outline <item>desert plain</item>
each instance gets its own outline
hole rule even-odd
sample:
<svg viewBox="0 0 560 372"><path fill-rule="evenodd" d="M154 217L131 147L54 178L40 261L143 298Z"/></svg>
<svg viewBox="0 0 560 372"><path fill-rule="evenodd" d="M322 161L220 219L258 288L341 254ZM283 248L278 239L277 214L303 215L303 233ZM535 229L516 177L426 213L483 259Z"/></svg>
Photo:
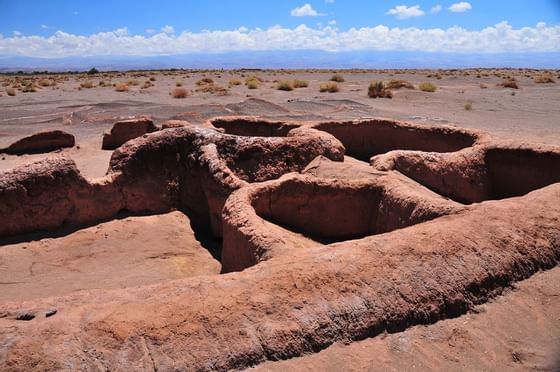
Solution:
<svg viewBox="0 0 560 372"><path fill-rule="evenodd" d="M0 182L0 362L3 370L332 370L556 370L560 369L560 134L560 71L520 69L460 69L450 70L186 70L0 75ZM46 152L16 155L4 150L20 139L37 133L57 130L74 135L75 145ZM111 149L103 149L103 137L117 122L151 121L153 129ZM391 97L368 97L371 82L378 82Z"/></svg>

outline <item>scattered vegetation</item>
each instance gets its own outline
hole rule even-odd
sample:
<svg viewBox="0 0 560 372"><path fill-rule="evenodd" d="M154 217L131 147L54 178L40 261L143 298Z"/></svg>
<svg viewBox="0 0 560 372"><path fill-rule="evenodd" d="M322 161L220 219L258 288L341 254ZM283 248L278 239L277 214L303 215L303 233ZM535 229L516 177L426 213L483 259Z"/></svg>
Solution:
<svg viewBox="0 0 560 372"><path fill-rule="evenodd" d="M147 89L155 85L149 80L148 80L142 85L141 89Z"/></svg>
<svg viewBox="0 0 560 372"><path fill-rule="evenodd" d="M371 82L368 88L368 96L371 98L392 98L392 92L388 89L387 88L383 82L384 81L374 81L372 82Z"/></svg>
<svg viewBox="0 0 560 372"><path fill-rule="evenodd" d="M293 83L294 88L305 88L309 86L309 82L306 80L299 80L295 79Z"/></svg>
<svg viewBox="0 0 560 372"><path fill-rule="evenodd" d="M555 81L551 75L549 74L543 74L533 77L534 82L540 84L555 83Z"/></svg>
<svg viewBox="0 0 560 372"><path fill-rule="evenodd" d="M480 89L487 89L488 88L487 85L486 85L482 83L479 85Z"/></svg>
<svg viewBox="0 0 560 372"><path fill-rule="evenodd" d="M255 79L246 82L246 85L248 89L258 89L260 85L259 81Z"/></svg>
<svg viewBox="0 0 560 372"><path fill-rule="evenodd" d="M80 84L81 89L82 88L89 89L94 87L94 85L92 81L85 81Z"/></svg>
<svg viewBox="0 0 560 372"><path fill-rule="evenodd" d="M205 77L207 78L203 78L197 81L196 84L197 86L201 86L210 84L214 84L214 82L212 78Z"/></svg>
<svg viewBox="0 0 560 372"><path fill-rule="evenodd" d="M415 89L413 84L407 81L403 80L399 80L393 79L394 80L390 80L386 87L388 89L392 89L390 90L403 88L410 89Z"/></svg>
<svg viewBox="0 0 560 372"><path fill-rule="evenodd" d="M219 95L224 96L229 94L229 90L227 88L217 85L211 84L207 84L209 85L203 85L196 89L197 92L207 93Z"/></svg>
<svg viewBox="0 0 560 372"><path fill-rule="evenodd" d="M177 81L175 84L176 87L182 87L183 83L181 81Z"/></svg>
<svg viewBox="0 0 560 372"><path fill-rule="evenodd" d="M51 85L51 81L48 79L43 79L39 81L39 85L42 87L47 87Z"/></svg>
<svg viewBox="0 0 560 372"><path fill-rule="evenodd" d="M423 82L419 85L419 89L424 92L434 92L437 90L437 86L434 84L430 82Z"/></svg>
<svg viewBox="0 0 560 372"><path fill-rule="evenodd" d="M464 108L466 111L471 111L473 107L472 102L468 101L469 102L465 103Z"/></svg>
<svg viewBox="0 0 560 372"><path fill-rule="evenodd" d="M186 89L184 88L174 88L170 93L170 94L173 98L182 99L187 97L188 95L188 93Z"/></svg>
<svg viewBox="0 0 560 372"><path fill-rule="evenodd" d="M506 79L497 85L503 87L505 88L518 89L520 88L515 80L515 79Z"/></svg>
<svg viewBox="0 0 560 372"><path fill-rule="evenodd" d="M260 86L264 81L263 79L257 76L253 75L254 76L247 77L245 81L245 83L248 89L258 89Z"/></svg>
<svg viewBox="0 0 560 372"><path fill-rule="evenodd" d="M91 68L87 73L88 75L92 75L100 73L99 72L96 68Z"/></svg>
<svg viewBox="0 0 560 372"><path fill-rule="evenodd" d="M26 81L25 80L24 85L21 91L25 93L30 93L37 92L37 90L36 88L31 81Z"/></svg>
<svg viewBox="0 0 560 372"><path fill-rule="evenodd" d="M330 82L322 83L320 84L319 91L322 92L336 93L337 92L340 90L338 86L337 82L331 81Z"/></svg>
<svg viewBox="0 0 560 372"><path fill-rule="evenodd" d="M128 92L129 90L129 86L127 83L123 82L120 82L115 84L115 90L118 92Z"/></svg>
<svg viewBox="0 0 560 372"><path fill-rule="evenodd" d="M238 79L231 79L229 82L229 87L242 85L242 81Z"/></svg>
<svg viewBox="0 0 560 372"><path fill-rule="evenodd" d="M340 74L336 74L331 77L330 81L334 82L341 83L345 81L345 78Z"/></svg>
<svg viewBox="0 0 560 372"><path fill-rule="evenodd" d="M16 94L16 93L15 89L11 88L7 88L9 89L6 89L6 92L8 96L15 96Z"/></svg>
<svg viewBox="0 0 560 372"><path fill-rule="evenodd" d="M291 91L295 88L294 87L293 81L289 80L285 80L278 82L276 89L278 90L287 91Z"/></svg>

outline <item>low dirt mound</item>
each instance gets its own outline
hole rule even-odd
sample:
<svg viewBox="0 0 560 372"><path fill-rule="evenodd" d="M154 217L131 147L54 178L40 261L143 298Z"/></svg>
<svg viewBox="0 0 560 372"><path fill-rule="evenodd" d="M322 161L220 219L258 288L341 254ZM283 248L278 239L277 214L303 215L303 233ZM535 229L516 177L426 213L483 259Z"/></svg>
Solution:
<svg viewBox="0 0 560 372"><path fill-rule="evenodd" d="M55 130L53 131L41 132L21 139L15 142L6 148L4 149L0 149L0 153L5 153L14 155L31 154L50 152L59 149L67 147L73 147L75 144L75 139L73 135L59 130Z"/></svg>

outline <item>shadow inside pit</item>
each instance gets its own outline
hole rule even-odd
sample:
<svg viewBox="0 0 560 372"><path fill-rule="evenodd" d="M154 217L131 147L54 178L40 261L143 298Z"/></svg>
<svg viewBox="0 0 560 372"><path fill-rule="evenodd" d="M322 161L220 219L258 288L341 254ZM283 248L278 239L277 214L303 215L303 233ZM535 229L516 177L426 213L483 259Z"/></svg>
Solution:
<svg viewBox="0 0 560 372"><path fill-rule="evenodd" d="M152 214L133 213L127 210L121 210L116 215L109 218L83 224L66 224L59 228L54 230L41 230L5 237L0 237L0 246L30 242L50 238L60 238L66 236L83 229L95 226L101 223L128 218L134 216L146 216Z"/></svg>
<svg viewBox="0 0 560 372"><path fill-rule="evenodd" d="M190 227L194 234L196 240L200 242L201 246L205 248L212 256L215 259L221 263L222 249L222 239L217 237L213 235L209 223L205 222L207 219L201 218L194 213L187 210L180 211L185 214L189 218L190 222Z"/></svg>

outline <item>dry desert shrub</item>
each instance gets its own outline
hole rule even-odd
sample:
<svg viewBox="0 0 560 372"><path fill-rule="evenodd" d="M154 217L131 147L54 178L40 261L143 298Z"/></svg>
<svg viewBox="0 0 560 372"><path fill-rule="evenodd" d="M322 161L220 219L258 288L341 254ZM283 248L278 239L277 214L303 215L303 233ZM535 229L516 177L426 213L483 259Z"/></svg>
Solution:
<svg viewBox="0 0 560 372"><path fill-rule="evenodd" d="M51 81L47 79L43 79L39 81L39 85L43 87L47 87L51 85Z"/></svg>
<svg viewBox="0 0 560 372"><path fill-rule="evenodd" d="M385 85L382 81L374 81L372 82L371 82L368 88L368 96L371 98L392 98L392 93Z"/></svg>
<svg viewBox="0 0 560 372"><path fill-rule="evenodd" d="M398 89L402 88L411 89L415 89L413 84L407 81L403 80L399 80L393 79L394 80L390 80L386 87L388 89Z"/></svg>
<svg viewBox="0 0 560 372"><path fill-rule="evenodd" d="M212 84L208 84L200 87L196 89L196 92L215 94L220 96L224 96L229 94L229 90L228 89L221 86Z"/></svg>
<svg viewBox="0 0 560 372"><path fill-rule="evenodd" d="M472 102L468 101L470 102L465 103L464 108L467 111L471 111L473 107Z"/></svg>
<svg viewBox="0 0 560 372"><path fill-rule="evenodd" d="M487 89L488 88L487 85L486 85L482 83L479 85L480 89Z"/></svg>
<svg viewBox="0 0 560 372"><path fill-rule="evenodd" d="M170 94L173 98L182 99L187 97L188 95L188 93L186 89L182 88L174 88L170 93Z"/></svg>
<svg viewBox="0 0 560 372"><path fill-rule="evenodd" d="M136 86L140 85L140 82L137 80L131 80L127 81L127 84L130 86Z"/></svg>
<svg viewBox="0 0 560 372"><path fill-rule="evenodd" d="M294 89L293 82L294 81L289 80L285 80L278 82L276 89L278 90L287 91L291 91Z"/></svg>
<svg viewBox="0 0 560 372"><path fill-rule="evenodd" d="M243 82L241 80L237 79L231 79L228 84L231 88L233 86L238 86L243 84Z"/></svg>
<svg viewBox="0 0 560 372"><path fill-rule="evenodd" d="M331 77L330 81L334 82L341 83L345 81L345 78L340 74L336 74Z"/></svg>
<svg viewBox="0 0 560 372"><path fill-rule="evenodd" d="M176 87L182 87L183 83L181 81L177 81L175 84Z"/></svg>
<svg viewBox="0 0 560 372"><path fill-rule="evenodd" d="M123 82L120 82L115 84L115 90L118 92L127 92L129 91L129 87L127 83Z"/></svg>
<svg viewBox="0 0 560 372"><path fill-rule="evenodd" d="M319 89L320 93L321 92L335 93L339 91L339 88L337 82L331 81L332 82L321 83Z"/></svg>
<svg viewBox="0 0 560 372"><path fill-rule="evenodd" d="M260 85L261 84L257 81L259 80L254 79L246 82L246 85L248 89L258 89Z"/></svg>
<svg viewBox="0 0 560 372"><path fill-rule="evenodd" d="M211 84L215 83L214 82L212 78L206 78L208 77L200 79L196 83L196 85L199 86Z"/></svg>
<svg viewBox="0 0 560 372"><path fill-rule="evenodd" d="M25 84L24 85L21 91L25 93L30 93L37 92L37 90L35 86L34 86L32 82L28 81L23 83Z"/></svg>
<svg viewBox="0 0 560 372"><path fill-rule="evenodd" d="M250 84L254 85L256 84L260 86L264 81L264 79L260 77L255 75L251 75L245 79L245 83L248 87Z"/></svg>
<svg viewBox="0 0 560 372"><path fill-rule="evenodd" d="M94 87L94 85L92 81L85 81L80 84L80 87L83 88L89 89Z"/></svg>
<svg viewBox="0 0 560 372"><path fill-rule="evenodd" d="M498 84L498 86L504 87L504 88L519 89L519 87L516 82L515 79L505 79L505 80Z"/></svg>
<svg viewBox="0 0 560 372"><path fill-rule="evenodd" d="M142 85L141 89L147 89L155 85L149 80L148 80Z"/></svg>
<svg viewBox="0 0 560 372"><path fill-rule="evenodd" d="M424 92L434 92L437 90L437 86L434 84L430 82L423 82L419 85L419 89Z"/></svg>
<svg viewBox="0 0 560 372"><path fill-rule="evenodd" d="M16 94L16 93L15 89L11 88L7 88L9 89L6 89L6 92L8 96L15 96Z"/></svg>
<svg viewBox="0 0 560 372"><path fill-rule="evenodd" d="M534 82L540 84L555 83L555 81L551 75L549 74L543 74L533 77Z"/></svg>
<svg viewBox="0 0 560 372"><path fill-rule="evenodd" d="M306 80L299 80L295 79L293 83L294 88L305 88L309 86L309 82Z"/></svg>

